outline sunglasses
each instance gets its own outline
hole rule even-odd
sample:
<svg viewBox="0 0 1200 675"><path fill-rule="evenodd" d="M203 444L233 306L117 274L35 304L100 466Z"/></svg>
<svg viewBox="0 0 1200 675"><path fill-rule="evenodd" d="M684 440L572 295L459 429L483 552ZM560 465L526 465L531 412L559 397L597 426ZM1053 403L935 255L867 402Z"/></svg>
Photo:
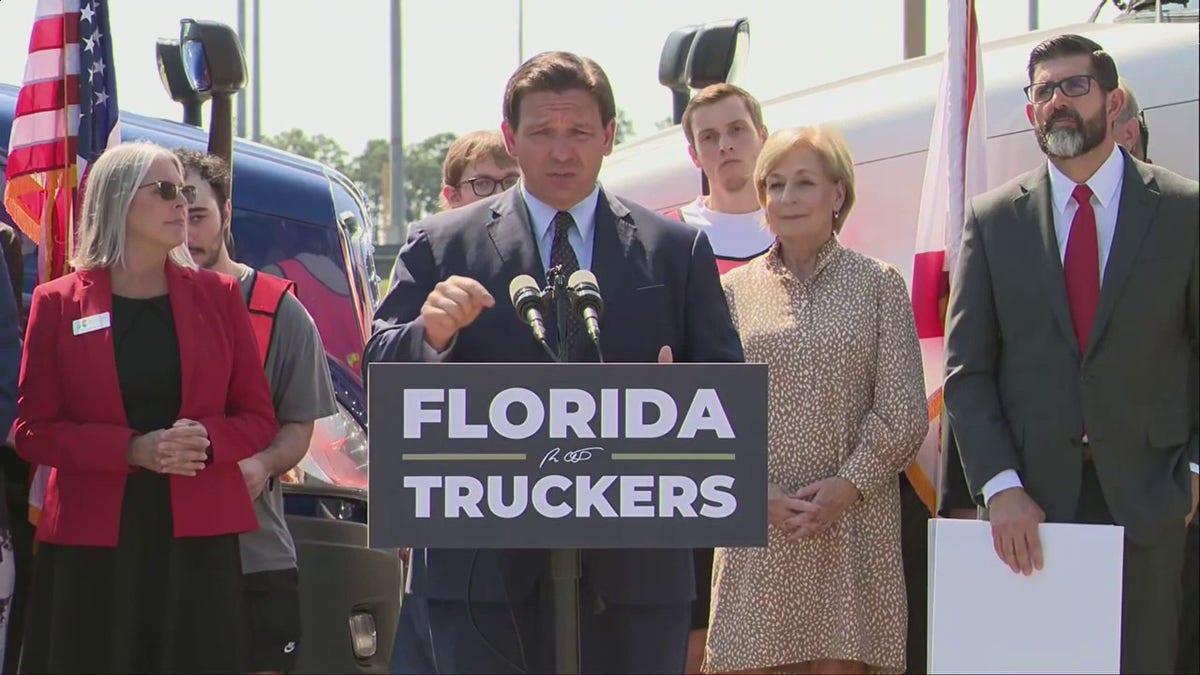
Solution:
<svg viewBox="0 0 1200 675"><path fill-rule="evenodd" d="M506 190L514 186L519 181L519 176L518 175L508 176L498 181L492 178L480 177L469 179L458 184L458 187L468 183L470 184L474 194L479 197L486 197L495 193L497 189Z"/></svg>
<svg viewBox="0 0 1200 675"><path fill-rule="evenodd" d="M196 190L195 186L187 185L180 185L167 181L155 181L138 186L139 190L144 188L153 186L159 197L168 202L174 202L181 193L188 205L194 204L196 196Z"/></svg>

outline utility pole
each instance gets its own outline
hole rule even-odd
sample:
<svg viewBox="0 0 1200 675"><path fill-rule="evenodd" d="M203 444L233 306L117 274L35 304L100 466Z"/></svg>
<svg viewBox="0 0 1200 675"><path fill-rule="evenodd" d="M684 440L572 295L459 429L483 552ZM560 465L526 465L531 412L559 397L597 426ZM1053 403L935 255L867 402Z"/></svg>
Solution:
<svg viewBox="0 0 1200 675"><path fill-rule="evenodd" d="M402 125L403 111L402 80L402 43L401 0L390 0L390 25L391 33L390 44L391 66L391 127L389 151L389 172L390 194L389 223L395 235L395 243L402 243L407 239L405 174Z"/></svg>
<svg viewBox="0 0 1200 675"><path fill-rule="evenodd" d="M237 101L237 119L236 136L240 138L246 138L247 120L247 103L245 90L236 93ZM243 51L246 47L247 42L246 21L246 0L238 0L237 5L237 27L238 37L243 47Z"/></svg>
<svg viewBox="0 0 1200 675"><path fill-rule="evenodd" d="M252 60L252 70L250 86L252 93L252 139L256 142L261 142L261 61L260 57L261 51L260 38L261 34L260 7L260 0L253 0L252 32L254 45Z"/></svg>
<svg viewBox="0 0 1200 675"><path fill-rule="evenodd" d="M905 60L922 56L926 53L926 0L904 0L903 9L903 56Z"/></svg>
<svg viewBox="0 0 1200 675"><path fill-rule="evenodd" d="M1038 30L1039 26L1039 0L1029 0L1028 5L1028 30L1032 32Z"/></svg>
<svg viewBox="0 0 1200 675"><path fill-rule="evenodd" d="M391 225L390 219L391 215L390 206L391 202L390 187L390 173L389 160L382 162L380 180L382 203L379 216L382 221L377 233L377 244L385 244Z"/></svg>
<svg viewBox="0 0 1200 675"><path fill-rule="evenodd" d="M524 0L517 0L518 4L518 53L517 66L519 67L524 61Z"/></svg>

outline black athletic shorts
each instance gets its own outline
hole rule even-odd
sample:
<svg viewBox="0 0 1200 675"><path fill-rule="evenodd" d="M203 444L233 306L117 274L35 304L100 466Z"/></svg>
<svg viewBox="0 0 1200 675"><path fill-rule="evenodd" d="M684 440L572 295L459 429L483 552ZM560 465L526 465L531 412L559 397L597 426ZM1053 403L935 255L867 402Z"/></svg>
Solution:
<svg viewBox="0 0 1200 675"><path fill-rule="evenodd" d="M294 670L299 650L301 635L300 605L297 569L276 570L253 573L244 575L248 623L250 632L249 645L250 663L249 672L276 671L288 672Z"/></svg>

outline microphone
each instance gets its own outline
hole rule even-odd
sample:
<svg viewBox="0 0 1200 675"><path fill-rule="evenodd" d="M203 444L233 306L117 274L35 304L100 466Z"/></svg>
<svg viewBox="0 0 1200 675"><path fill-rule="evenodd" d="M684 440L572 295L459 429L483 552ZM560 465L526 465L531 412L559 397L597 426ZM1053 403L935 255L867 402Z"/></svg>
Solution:
<svg viewBox="0 0 1200 675"><path fill-rule="evenodd" d="M604 305L595 275L590 271L581 269L571 274L568 280L568 290L575 312L581 316L585 324L587 332L595 344L599 347L600 333L600 317L603 312Z"/></svg>
<svg viewBox="0 0 1200 675"><path fill-rule="evenodd" d="M509 286L509 293L512 304L518 315L531 329L536 340L540 342L546 342L546 333L542 313L542 299L540 290L535 279L529 275L520 275L513 278Z"/></svg>

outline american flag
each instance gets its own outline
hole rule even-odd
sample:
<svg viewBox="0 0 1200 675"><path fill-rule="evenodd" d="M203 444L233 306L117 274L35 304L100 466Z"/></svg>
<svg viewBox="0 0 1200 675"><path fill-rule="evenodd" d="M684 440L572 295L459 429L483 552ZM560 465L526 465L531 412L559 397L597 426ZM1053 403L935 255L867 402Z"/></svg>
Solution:
<svg viewBox="0 0 1200 675"><path fill-rule="evenodd" d="M16 223L38 246L38 280L46 281L66 274L73 243L78 187L85 185L87 167L109 146L120 142L118 111L107 0L38 0L22 86L19 92L9 143L4 204ZM30 522L38 521L49 476L49 467L37 466L30 483Z"/></svg>
<svg viewBox="0 0 1200 675"><path fill-rule="evenodd" d="M16 223L39 247L39 282L66 274L74 237L77 187L83 184L88 166L109 146L119 143L120 135L107 0L38 0L22 86L19 92L9 145L4 204Z"/></svg>
<svg viewBox="0 0 1200 675"><path fill-rule="evenodd" d="M912 305L923 357L930 423L930 430L915 462L906 473L931 512L936 509L936 486L944 477L939 475L942 447L942 383L944 372L944 334L945 312L969 199L987 190L985 94L975 0L948 0L948 38L928 151L918 221L912 280Z"/></svg>

